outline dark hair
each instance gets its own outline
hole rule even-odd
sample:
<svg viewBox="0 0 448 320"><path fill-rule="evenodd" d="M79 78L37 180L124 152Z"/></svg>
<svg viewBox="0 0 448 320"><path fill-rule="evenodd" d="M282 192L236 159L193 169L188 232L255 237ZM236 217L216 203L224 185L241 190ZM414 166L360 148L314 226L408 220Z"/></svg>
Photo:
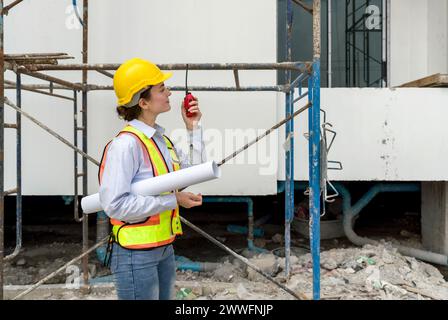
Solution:
<svg viewBox="0 0 448 320"><path fill-rule="evenodd" d="M142 110L138 104L135 105L131 107L119 106L116 108L119 118L123 119L127 121L129 121L139 118L137 117L141 114ZM150 91L152 87L153 86L151 86L141 93L139 99L143 98L147 100L150 99Z"/></svg>

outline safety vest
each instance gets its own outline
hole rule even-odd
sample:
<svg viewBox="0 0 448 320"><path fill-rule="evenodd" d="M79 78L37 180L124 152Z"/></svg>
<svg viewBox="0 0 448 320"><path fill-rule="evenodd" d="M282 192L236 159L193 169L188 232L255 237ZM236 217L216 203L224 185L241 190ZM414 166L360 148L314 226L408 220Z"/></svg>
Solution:
<svg viewBox="0 0 448 320"><path fill-rule="evenodd" d="M176 235L182 235L182 230L179 212L179 206L174 209L161 212L151 216L145 222L130 224L114 219L109 219L112 226L112 236L113 240L123 247L129 249L146 249L163 246L172 243L175 239ZM147 155L146 162L151 166L154 177L165 174L169 172L168 166L159 148L153 138L149 138L139 130L129 125L119 132L118 136L124 134L132 134L137 139ZM173 170L176 171L180 169L180 164L172 143L164 134L164 139L172 160ZM105 163L109 142L106 146L101 161L99 173L99 177L100 185ZM161 195L170 194L170 192L166 192Z"/></svg>

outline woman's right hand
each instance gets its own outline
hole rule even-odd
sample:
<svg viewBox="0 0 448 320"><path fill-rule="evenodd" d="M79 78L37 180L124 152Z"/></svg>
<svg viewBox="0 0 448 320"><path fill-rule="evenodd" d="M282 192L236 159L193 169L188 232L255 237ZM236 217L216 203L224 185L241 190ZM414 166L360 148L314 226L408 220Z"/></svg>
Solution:
<svg viewBox="0 0 448 320"><path fill-rule="evenodd" d="M202 195L200 194L196 195L190 192L175 192L175 194L178 205L188 209L193 207L202 205Z"/></svg>

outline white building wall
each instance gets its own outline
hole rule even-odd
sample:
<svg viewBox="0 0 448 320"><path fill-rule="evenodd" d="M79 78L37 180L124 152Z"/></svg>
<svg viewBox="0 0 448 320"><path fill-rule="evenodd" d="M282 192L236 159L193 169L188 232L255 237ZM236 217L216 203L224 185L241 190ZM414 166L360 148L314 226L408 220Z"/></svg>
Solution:
<svg viewBox="0 0 448 320"><path fill-rule="evenodd" d="M158 63L243 62L276 62L276 0L221 1L217 0L183 0L143 1L97 0L90 1L89 20L89 59L91 63L119 62L135 56L146 58ZM77 29L70 1L41 0L37 1L27 1L14 8L5 19L5 44L7 53L42 52L65 52L76 57L73 62L81 62L82 29ZM23 119L23 194L73 194L73 151L28 121ZM200 100L203 113L203 127L224 135L226 129L267 128L276 117L276 93L202 93L196 93ZM89 94L89 114L88 152L96 159L100 158L104 144L114 136L124 123L115 116L115 95L111 92L93 92ZM254 194L276 192L276 171L266 175L258 175L258 165L236 165L228 164L224 170L220 183L202 187L204 193L216 193L249 192ZM24 92L23 108L69 140L73 141L72 104L68 102ZM233 72L190 72L190 85L234 85ZM162 116L159 121L171 132L183 128L183 124L178 110L183 96L182 92L174 92L171 98L173 111ZM12 131L6 135L6 189L15 186L15 140ZM240 72L241 86L258 85L274 85L276 80L275 72ZM97 167L89 163L89 193L97 190ZM59 77L75 81L81 81L81 72L55 72ZM91 72L88 82L111 84L110 78ZM180 85L184 83L184 71L176 72L167 85ZM216 155L212 154L208 158L218 160L231 150L217 147ZM7 122L13 122L15 114L7 108ZM14 97L16 93L12 90L7 92L8 97ZM14 80L14 74L7 74L8 79ZM24 82L33 82L27 76Z"/></svg>
<svg viewBox="0 0 448 320"><path fill-rule="evenodd" d="M415 80L437 73L448 73L448 0L392 0L391 5L391 86L398 86L407 82Z"/></svg>
<svg viewBox="0 0 448 320"><path fill-rule="evenodd" d="M427 89L414 88L390 89L321 89L321 104L327 115L327 122L332 124L337 136L328 156L329 160L341 161L344 167L343 171L328 171L329 180L340 181L448 181L448 172L446 165L448 158L448 130L445 124L448 114L448 90L431 88ZM295 123L296 136L295 153L295 180L308 180L308 142L303 135L308 129L308 114L303 114ZM279 138L279 160L284 163L284 152L281 147L284 141L284 133ZM279 179L284 180L284 165L279 172Z"/></svg>
<svg viewBox="0 0 448 320"><path fill-rule="evenodd" d="M276 62L276 0L188 0L146 1L140 0L127 1L111 0L90 0L89 59L91 63L116 63L135 56L150 59L157 63L190 62ZM334 180L448 180L448 172L443 168L448 159L445 121L447 114L448 97L445 89L410 89L405 90L355 89L322 89L322 106L328 111L328 118L339 134L329 158L344 162L344 171L329 173ZM203 111L203 125L209 159L220 160L251 137L271 126L284 115L284 95L275 93L202 93L198 93ZM393 0L392 5L392 83L398 84L428 75L429 70L437 70L438 60L441 68L448 63L442 44L443 32L433 38L427 36L439 24L447 23L442 16L428 24L428 15L443 9L448 13L445 1L434 0L430 7L424 0ZM76 27L70 1L39 0L22 2L5 19L5 44L7 53L42 52L65 52L77 58L73 62L81 62L82 29ZM284 179L283 145L285 128L283 127L271 137L237 157L234 162L224 166L222 179L191 188L204 194L227 195L255 195L276 193L277 179ZM29 195L73 194L73 151L24 118L23 123L23 193ZM89 93L89 154L99 160L104 146L124 124L115 115L115 98L112 91ZM71 102L24 92L23 108L67 139L73 142L73 119ZM161 116L159 121L180 145L184 144L181 118L177 112L184 93L176 92L171 96L172 112ZM307 127L305 114L297 120L295 179L307 179L307 146L302 134ZM232 72L190 72L190 85L234 85ZM5 146L5 188L15 187L15 140L13 131L7 128ZM276 80L275 72L247 72L240 72L241 85L274 85ZM97 192L97 167L89 163L89 193ZM81 81L81 72L53 72L59 77L74 81ZM110 78L91 72L89 83L111 84ZM182 85L184 80L184 72L176 72L167 85ZM429 60L431 43L439 43L442 50ZM15 114L6 106L6 122L15 122ZM14 101L15 91L7 90L7 96ZM23 83L37 82L25 76ZM13 73L7 73L7 79L14 80Z"/></svg>

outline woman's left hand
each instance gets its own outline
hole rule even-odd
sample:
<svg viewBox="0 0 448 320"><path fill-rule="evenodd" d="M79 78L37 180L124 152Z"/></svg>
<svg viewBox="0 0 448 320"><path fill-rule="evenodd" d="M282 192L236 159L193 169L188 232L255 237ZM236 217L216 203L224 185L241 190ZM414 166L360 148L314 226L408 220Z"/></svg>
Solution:
<svg viewBox="0 0 448 320"><path fill-rule="evenodd" d="M189 112L193 114L193 116L189 117L187 117L186 112L186 110L183 105L183 101L181 107L181 111L182 117L185 123L188 130L193 130L194 128L200 120L202 116L202 114L199 108L198 98L194 97L194 100L190 102L190 105Z"/></svg>

